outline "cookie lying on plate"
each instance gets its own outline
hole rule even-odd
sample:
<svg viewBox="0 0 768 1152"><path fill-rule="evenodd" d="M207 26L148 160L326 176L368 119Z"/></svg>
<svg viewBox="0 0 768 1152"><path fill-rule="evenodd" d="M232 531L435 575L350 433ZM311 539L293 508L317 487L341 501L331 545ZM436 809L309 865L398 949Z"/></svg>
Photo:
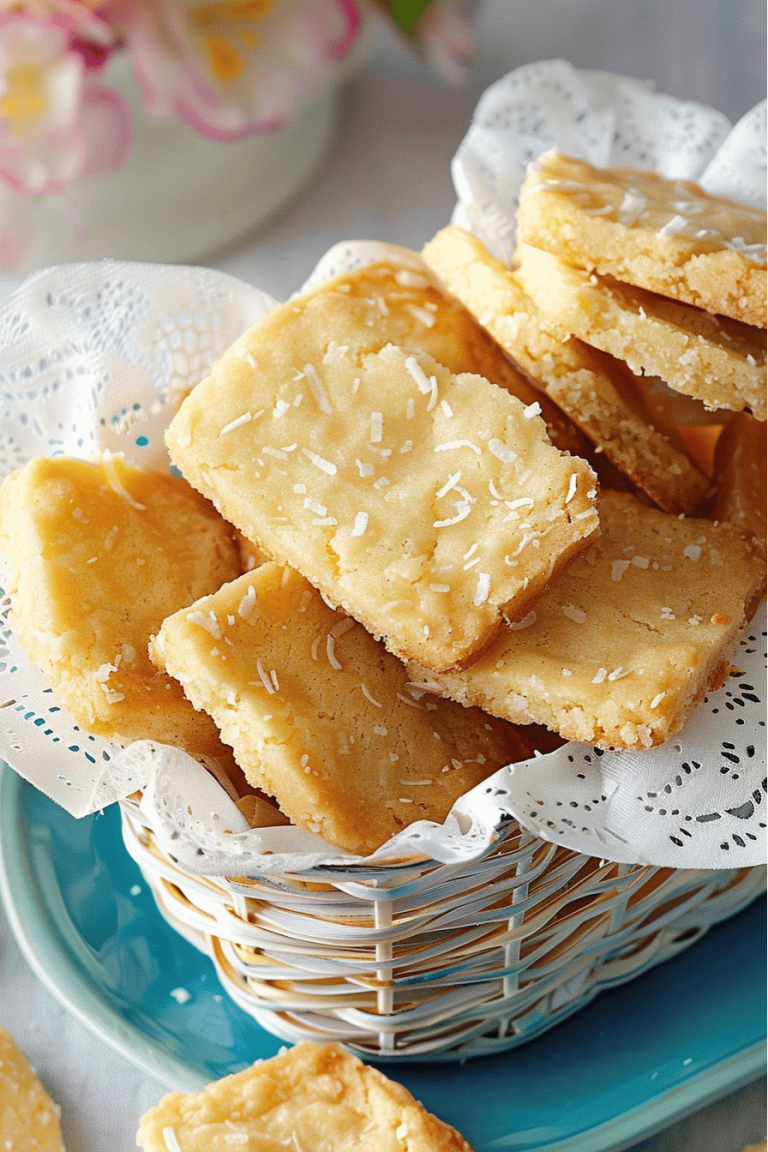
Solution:
<svg viewBox="0 0 768 1152"><path fill-rule="evenodd" d="M396 654L440 671L465 666L492 640L504 617L522 618L555 573L583 549L598 528L594 472L583 459L560 453L550 442L538 403L527 405L480 375L455 374L426 354L391 344L380 324L382 301L353 295L345 278L282 306L247 332L184 401L165 435L171 457L186 478L215 503L224 516L271 555L295 567L335 605L343 607Z"/></svg>
<svg viewBox="0 0 768 1152"><path fill-rule="evenodd" d="M634 374L660 377L672 388L701 400L708 409L750 410L760 420L766 417L766 331L566 264L552 254L523 244L518 246L516 276L537 307L542 324L561 341L573 336L625 362Z"/></svg>
<svg viewBox="0 0 768 1152"><path fill-rule="evenodd" d="M107 454L96 463L69 458L36 457L0 485L0 552L5 562L12 605L10 620L15 633L61 703L84 730L116 740L151 738L204 755L217 756L222 750L217 730L208 716L195 711L174 679L157 670L148 658L147 643L165 616L238 575L242 569L232 530L205 499L181 478L138 470Z"/></svg>
<svg viewBox="0 0 768 1152"><path fill-rule="evenodd" d="M730 668L729 657L741 626L750 618L765 587L764 561L736 527L704 520L679 518L648 507L629 494L605 491L600 498L601 535L587 554L579 558L552 584L525 622L505 629L472 667L457 674L427 677L412 665L414 683L518 723L539 722L569 739L609 749L644 748L659 744L676 733L707 691L721 685Z"/></svg>
<svg viewBox="0 0 768 1152"><path fill-rule="evenodd" d="M65 1152L61 1132L58 1109L8 1032L0 1027L0 1147L4 1149L17 1149L21 1152Z"/></svg>
<svg viewBox="0 0 768 1152"><path fill-rule="evenodd" d="M367 854L417 819L442 821L457 798L508 762L528 758L534 752L525 732L476 710L409 690L407 668L350 617L334 611L308 582L294 570L274 562L263 565L165 620L150 649L157 665L178 678L191 701L214 718L250 784L275 798L294 824L320 834L328 843L355 853Z"/></svg>
<svg viewBox="0 0 768 1152"><path fill-rule="evenodd" d="M307 1152L473 1152L468 1142L454 1129L426 1111L405 1088L335 1044L303 1041L267 1060L259 1061L242 1071L215 1081L198 1093L171 1092L141 1118L136 1143L146 1152L204 1152L223 1152L237 1147Z"/></svg>
<svg viewBox="0 0 768 1152"><path fill-rule="evenodd" d="M521 189L517 218L518 240L551 253L568 263L758 327L766 327L766 211L711 196L693 183L626 168L599 169L552 148L531 165Z"/></svg>
<svg viewBox="0 0 768 1152"><path fill-rule="evenodd" d="M623 364L575 339L562 340L545 329L537 308L512 271L492 256L478 239L452 224L442 230L425 245L424 258L446 289L462 302L545 392L634 485L667 512L691 512L699 506L709 487L707 477L692 463L688 456L648 419L634 375Z"/></svg>

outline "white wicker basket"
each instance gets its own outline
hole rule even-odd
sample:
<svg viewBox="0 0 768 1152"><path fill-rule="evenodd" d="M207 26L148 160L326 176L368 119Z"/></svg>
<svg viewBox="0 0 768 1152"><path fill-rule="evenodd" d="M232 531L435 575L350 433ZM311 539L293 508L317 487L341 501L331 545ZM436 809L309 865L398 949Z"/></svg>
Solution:
<svg viewBox="0 0 768 1152"><path fill-rule="evenodd" d="M163 915L182 935L211 956L226 993L268 1031L292 1043L301 1039L336 1040L368 1058L451 1060L501 1052L534 1037L585 1005L604 987L623 983L693 944L709 927L742 909L765 889L765 869L683 870L611 863L545 842L509 820L496 843L480 859L458 865L427 862L397 866L316 867L305 873L253 878L195 876L179 868L160 846L135 796L121 803L124 842L148 883Z"/></svg>

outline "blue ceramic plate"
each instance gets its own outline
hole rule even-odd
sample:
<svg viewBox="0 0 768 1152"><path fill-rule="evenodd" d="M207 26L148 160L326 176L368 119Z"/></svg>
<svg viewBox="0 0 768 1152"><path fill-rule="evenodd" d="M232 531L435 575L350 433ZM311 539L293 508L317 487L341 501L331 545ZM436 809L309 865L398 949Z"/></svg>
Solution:
<svg viewBox="0 0 768 1152"><path fill-rule="evenodd" d="M405 1084L428 1109L460 1129L478 1152L603 1152L632 1144L765 1072L765 902L761 900L713 930L687 952L618 988L602 992L594 1002L546 1034L510 1052L464 1064L386 1065L387 1074ZM189 1090L276 1052L282 1044L241 1011L223 992L210 961L175 933L160 916L140 873L123 846L117 809L76 821L6 767L0 773L0 882L9 918L26 957L45 985L94 1032L138 1066L172 1087Z"/></svg>

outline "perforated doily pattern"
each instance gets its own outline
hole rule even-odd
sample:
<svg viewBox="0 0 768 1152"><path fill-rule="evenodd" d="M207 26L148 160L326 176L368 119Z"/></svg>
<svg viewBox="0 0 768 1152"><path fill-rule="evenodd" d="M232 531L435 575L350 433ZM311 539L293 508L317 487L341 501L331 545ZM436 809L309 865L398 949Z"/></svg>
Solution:
<svg viewBox="0 0 768 1152"><path fill-rule="evenodd" d="M579 70L561 59L528 64L497 81L481 97L469 128L452 162L452 176L458 199L453 221L476 234L501 261L510 262L514 253L516 205L527 165L551 147L600 167L625 166L653 170L666 177L696 181L711 192L755 205L766 204L765 102L753 109L735 127L717 110L657 93L646 83L601 72Z"/></svg>

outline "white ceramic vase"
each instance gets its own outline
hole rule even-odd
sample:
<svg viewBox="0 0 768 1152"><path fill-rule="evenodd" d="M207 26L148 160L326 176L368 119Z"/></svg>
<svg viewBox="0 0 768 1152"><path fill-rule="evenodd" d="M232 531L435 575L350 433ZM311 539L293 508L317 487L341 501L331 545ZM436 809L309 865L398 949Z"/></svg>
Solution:
<svg viewBox="0 0 768 1152"><path fill-rule="evenodd" d="M195 263L212 256L269 219L301 190L321 161L334 132L339 94L338 84L301 108L285 127L275 133L254 136L234 143L222 143L201 136L180 120L155 120L148 118L126 57L117 53L109 63L104 81L121 93L130 106L134 135L128 161L118 173L78 180L58 199L41 199L35 206L35 240L16 271L20 273L60 263L109 257L163 263Z"/></svg>

